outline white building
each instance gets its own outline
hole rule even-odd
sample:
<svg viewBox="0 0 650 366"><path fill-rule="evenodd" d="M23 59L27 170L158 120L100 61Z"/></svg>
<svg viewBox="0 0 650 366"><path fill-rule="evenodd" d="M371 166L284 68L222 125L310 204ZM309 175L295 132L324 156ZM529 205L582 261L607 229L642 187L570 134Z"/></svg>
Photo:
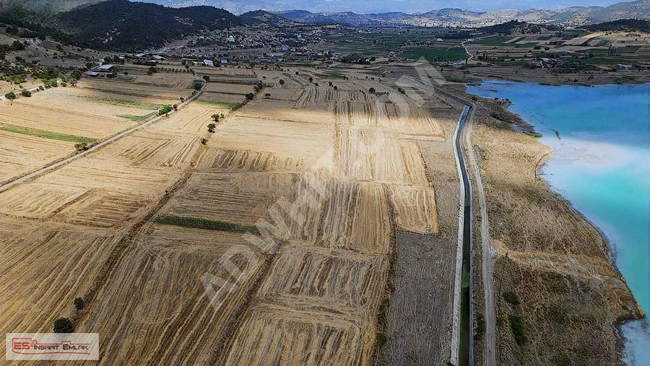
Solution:
<svg viewBox="0 0 650 366"><path fill-rule="evenodd" d="M203 60L203 64L206 66L210 67L214 67L214 65L213 61L209 60Z"/></svg>

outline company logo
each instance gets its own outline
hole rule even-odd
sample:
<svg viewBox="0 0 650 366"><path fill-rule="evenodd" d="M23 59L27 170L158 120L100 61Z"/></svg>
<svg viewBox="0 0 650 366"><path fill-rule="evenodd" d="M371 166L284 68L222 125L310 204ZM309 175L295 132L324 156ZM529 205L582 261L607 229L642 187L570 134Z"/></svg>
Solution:
<svg viewBox="0 0 650 366"><path fill-rule="evenodd" d="M99 338L97 333L32 333L28 334L8 333L6 336L6 356L7 360L99 360Z"/></svg>

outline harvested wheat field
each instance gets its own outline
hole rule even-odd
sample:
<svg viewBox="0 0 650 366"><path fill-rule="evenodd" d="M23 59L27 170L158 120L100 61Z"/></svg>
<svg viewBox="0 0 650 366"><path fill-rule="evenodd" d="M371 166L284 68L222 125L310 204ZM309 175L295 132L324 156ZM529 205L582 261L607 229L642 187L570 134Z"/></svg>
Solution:
<svg viewBox="0 0 650 366"><path fill-rule="evenodd" d="M101 364L148 364L191 365L208 363L212 355L212 347L217 341L227 321L243 300L251 280L263 262L252 264L241 273L240 284L226 293L218 301L212 303L206 294L201 281L203 274L209 273L217 277L227 279L230 274L217 264L226 253L236 255L250 252L246 242L237 234L191 229L160 225L153 225L133 243L97 297L98 301L83 324L82 331L87 332L98 332L105 336L101 338ZM248 262L234 262L242 265Z"/></svg>
<svg viewBox="0 0 650 366"><path fill-rule="evenodd" d="M375 335L369 328L364 329L337 316L328 315L321 312L289 310L265 304L254 306L235 335L235 341L222 364L229 365L365 365L370 364Z"/></svg>
<svg viewBox="0 0 650 366"><path fill-rule="evenodd" d="M246 97L242 94L227 94L215 92L204 92L199 99L199 103L204 105L218 107L225 109L230 109L243 103ZM252 90L247 92L252 92Z"/></svg>
<svg viewBox="0 0 650 366"><path fill-rule="evenodd" d="M84 295L91 287L111 251L120 239L115 233L65 225L56 222L38 223L22 220L22 228L13 228L2 234L3 244L0 248L0 255L3 264L0 271L3 280L0 286L0 322L8 332L51 332L54 319L60 316L73 313L73 299ZM5 348L0 353L4 359Z"/></svg>
<svg viewBox="0 0 650 366"><path fill-rule="evenodd" d="M160 213L165 214L232 223L247 226L254 226L258 220L265 215L270 207L280 198L291 194L291 189L296 179L296 174L270 173L261 173L257 174L245 173L211 173L195 173L178 194Z"/></svg>
<svg viewBox="0 0 650 366"><path fill-rule="evenodd" d="M84 277L72 291L51 293L46 300L36 300L14 283L4 289L2 320L12 321L6 331L48 329L54 316L73 315L72 298L88 294L86 308L76 316L77 332L100 332L100 364L306 365L371 365L392 335L386 321L391 272L400 235L405 232L432 235L440 232L434 172L425 162L420 143L446 144L447 130L423 108L397 108L395 100L359 90L368 86L342 83L340 92L315 75L314 85L290 74L266 72L263 76L275 87L265 87L254 99L218 122L213 134L206 132L213 114L223 112L218 100L205 99L50 173L0 194L0 218L4 217L12 240L35 240L40 262L49 260L42 246L53 230L87 231L87 237L60 250L76 259L74 275ZM96 82L117 96L136 99L141 107L155 98L165 99L172 94L152 87L149 95L129 88L133 83ZM262 80L250 70L197 68L199 75L235 80ZM19 320L19 303L47 301L48 311L35 322ZM430 353L446 356L448 339L445 332ZM437 317L447 312L433 311L443 333L451 327L451 317ZM429 279L452 278L449 259L445 268ZM214 83L214 96L240 89ZM13 253L14 271L32 264ZM440 288L442 300L452 296L447 283L432 283ZM396 91L380 83L376 89ZM85 250L89 244L99 246L96 251ZM87 93L78 100L92 100ZM286 78L285 86L275 81ZM32 232L23 239L28 227Z"/></svg>
<svg viewBox="0 0 650 366"><path fill-rule="evenodd" d="M243 95L253 92L253 86L249 85L228 84L224 83L212 82L208 82L205 87L205 92L210 93L235 94L244 96Z"/></svg>
<svg viewBox="0 0 650 366"><path fill-rule="evenodd" d="M85 79L78 84L82 89L91 90L97 92L114 94L118 99L123 98L130 101L153 101L160 104L171 104L178 103L180 97L188 98L191 94L193 89L189 88L183 83L176 87L165 85L158 85L154 83L147 83L143 80L139 83L126 82L110 80L89 79Z"/></svg>
<svg viewBox="0 0 650 366"><path fill-rule="evenodd" d="M136 115L151 113L151 111L108 105L78 98L87 93L79 88L69 88L63 93L57 90L53 92L47 91L35 94L32 98L21 98L15 101L12 106L3 106L3 112L0 116L0 124L15 126L82 137L99 139L108 137L137 124L127 119L118 116L131 113Z"/></svg>
<svg viewBox="0 0 650 366"><path fill-rule="evenodd" d="M201 104L199 100L186 107L182 112L171 116L156 123L151 129L173 135L178 135L182 134L195 137L204 134L207 130L208 124L213 123L212 115L219 113L228 114L228 111L222 108Z"/></svg>
<svg viewBox="0 0 650 366"><path fill-rule="evenodd" d="M322 156L330 146L334 136L334 129L325 125L277 120L251 118L237 114L218 125L217 132L218 137L209 143L209 145L223 149L273 152L277 156L285 158L303 157L312 163ZM270 111L268 116L273 116L274 112ZM242 113L246 115L246 107Z"/></svg>
<svg viewBox="0 0 650 366"><path fill-rule="evenodd" d="M200 135L184 124L184 118L182 111L165 121L178 121L177 133L166 132L156 123L48 173L0 193L0 209L1 233L4 245L0 246L0 253L3 263L0 273L6 280L2 285L0 320L7 332L47 332L52 330L53 320L59 316L74 316L73 298L87 297L104 282L98 282L105 274L118 246L124 245L124 236L158 204L189 167L201 144L198 140L208 132Z"/></svg>
<svg viewBox="0 0 650 366"><path fill-rule="evenodd" d="M388 260L382 256L371 256L345 251L340 251L314 247L305 247L298 243L294 243L281 251L266 279L259 289L258 296L266 302L308 310L328 309L333 312L340 312L369 322L373 322L374 312L379 305L380 298L374 295L383 291Z"/></svg>
<svg viewBox="0 0 650 366"><path fill-rule="evenodd" d="M7 132L0 130L0 182L6 181L39 168L51 161L57 160L71 154L75 151L73 142L69 142L42 138L18 133Z"/></svg>

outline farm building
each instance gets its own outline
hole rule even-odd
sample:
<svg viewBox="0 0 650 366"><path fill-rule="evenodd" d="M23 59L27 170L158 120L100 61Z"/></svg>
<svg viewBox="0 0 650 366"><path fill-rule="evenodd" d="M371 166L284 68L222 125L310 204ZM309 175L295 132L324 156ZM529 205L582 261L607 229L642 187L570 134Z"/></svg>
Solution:
<svg viewBox="0 0 650 366"><path fill-rule="evenodd" d="M114 65L112 64L103 64L105 65L101 65L95 69L98 72L110 73L114 71Z"/></svg>

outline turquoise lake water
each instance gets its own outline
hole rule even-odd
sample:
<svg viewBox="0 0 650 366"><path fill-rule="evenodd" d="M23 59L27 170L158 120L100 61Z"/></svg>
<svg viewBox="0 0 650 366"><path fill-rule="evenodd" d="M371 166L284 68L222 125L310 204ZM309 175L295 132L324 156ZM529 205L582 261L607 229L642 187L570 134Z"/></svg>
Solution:
<svg viewBox="0 0 650 366"><path fill-rule="evenodd" d="M469 87L467 92L488 98L507 98L513 102L509 110L519 115L544 136L539 141L554 149L553 156L541 171L551 186L605 233L610 242L617 266L625 278L635 297L647 314L650 310L650 85L612 85L591 87L569 86L548 86L536 84L491 81ZM650 323L646 320L626 323L620 328L626 341L622 359L626 365L650 366Z"/></svg>

